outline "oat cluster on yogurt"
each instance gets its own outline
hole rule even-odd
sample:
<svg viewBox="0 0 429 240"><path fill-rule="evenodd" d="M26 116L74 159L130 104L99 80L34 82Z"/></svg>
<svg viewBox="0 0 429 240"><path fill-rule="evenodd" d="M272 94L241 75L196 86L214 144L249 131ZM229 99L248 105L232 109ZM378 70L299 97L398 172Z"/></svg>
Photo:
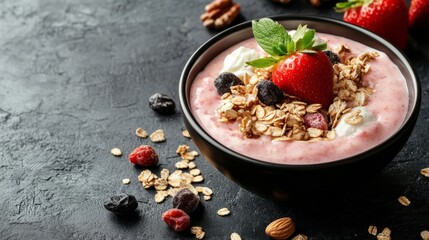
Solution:
<svg viewBox="0 0 429 240"><path fill-rule="evenodd" d="M241 46L226 57L221 72L229 72L234 74L241 80L242 84L231 86L230 92L222 94L220 103L216 113L219 122L238 122L237 132L239 130L244 138L257 138L263 135L271 136L273 141L307 141L312 142L326 139L331 140L338 136L348 136L353 134L361 127L376 119L372 113L365 108L368 99L375 90L370 86L364 86L364 76L370 69L370 62L379 55L377 51L364 52L354 57L346 57L349 50L347 46L343 45L335 49L329 50L344 60L333 64L334 74L334 86L333 90L334 100L328 109L323 109L321 104L316 103L310 104L294 96L284 93L284 98L279 104L267 105L259 100L257 85L261 80L270 80L273 67L261 68L253 68L245 63L261 57L257 51ZM323 117L326 121L326 128L317 128L306 123L314 117Z"/></svg>

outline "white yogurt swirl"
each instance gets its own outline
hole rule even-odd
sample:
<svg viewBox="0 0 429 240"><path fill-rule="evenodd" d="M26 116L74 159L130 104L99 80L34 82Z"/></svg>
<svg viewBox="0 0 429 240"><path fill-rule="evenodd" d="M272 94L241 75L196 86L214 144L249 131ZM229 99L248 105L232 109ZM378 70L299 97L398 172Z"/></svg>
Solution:
<svg viewBox="0 0 429 240"><path fill-rule="evenodd" d="M251 77L255 74L253 70L253 67L247 65L246 62L254 60L262 57L257 51L241 46L235 50L230 54L226 56L223 67L220 73L225 72L229 72L233 73L238 77L243 80L243 76L246 74L250 77Z"/></svg>
<svg viewBox="0 0 429 240"><path fill-rule="evenodd" d="M340 119L335 129L337 135L341 137L342 136L350 136L358 132L361 127L368 124L369 123L374 121L375 119L374 115L364 107L355 107L349 112L343 115ZM360 111L359 115L362 116L362 121L358 123L353 125L346 123L346 119L348 119L351 115L356 113L356 111Z"/></svg>

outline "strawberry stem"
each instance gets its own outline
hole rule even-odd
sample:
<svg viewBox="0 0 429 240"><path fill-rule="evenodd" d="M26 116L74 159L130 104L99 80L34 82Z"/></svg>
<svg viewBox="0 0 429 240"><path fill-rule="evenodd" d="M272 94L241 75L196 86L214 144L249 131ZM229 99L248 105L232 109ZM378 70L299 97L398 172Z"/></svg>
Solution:
<svg viewBox="0 0 429 240"><path fill-rule="evenodd" d="M335 10L338 12L343 12L347 11L347 10L352 8L356 8L369 4L373 2L373 0L349 0L345 2L340 2L336 3Z"/></svg>

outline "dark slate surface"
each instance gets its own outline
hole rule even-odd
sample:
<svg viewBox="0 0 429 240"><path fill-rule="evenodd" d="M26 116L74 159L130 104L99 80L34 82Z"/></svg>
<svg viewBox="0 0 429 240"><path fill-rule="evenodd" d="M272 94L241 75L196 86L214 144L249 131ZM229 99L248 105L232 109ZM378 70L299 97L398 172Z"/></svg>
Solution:
<svg viewBox="0 0 429 240"><path fill-rule="evenodd" d="M193 239L192 235L175 233L160 220L161 213L171 207L171 199L159 205L153 201L154 191L143 190L136 179L140 170L133 167L127 161L127 154L138 145L150 143L148 139L138 139L133 132L139 126L151 132L159 128L165 129L168 140L155 146L161 158L161 167L173 169L177 158L175 150L179 144L188 144L195 149L191 141L182 137L180 131L184 129L180 111L169 117L159 116L148 108L148 97L157 91L168 94L178 101L177 88L179 76L186 61L197 47L216 33L203 28L199 17L208 1L126 0L61 1L51 0L2 0L0 7L0 239ZM427 36L414 33L406 53L420 76L423 92L422 110L413 135L401 153L376 179L368 192L340 200L334 204L321 203L316 195L312 203L296 206L275 203L261 198L242 189L220 174L201 157L196 160L206 179L204 185L212 188L215 193L211 202L204 202L204 208L193 220L193 224L202 226L207 234L206 239L228 239L231 232L237 232L245 239L265 239L264 230L266 225L276 217L290 216L295 219L299 233L304 233L312 239L376 239L367 233L368 226L390 227L394 239L418 239L421 231L429 228L429 179L419 174L419 169L429 166L428 126L429 56ZM264 0L242 1L242 13L234 24L259 17L283 14L318 15L341 19L341 14L335 13L331 7L315 9L307 2L298 0L286 7ZM103 208L103 200L119 191L134 194L140 202L137 215L130 218L118 218ZM229 207L233 213L223 219L215 214L220 207ZM401 206L397 200L400 195L407 195L413 203L408 207ZM109 152L112 147L120 147L124 153L123 157L115 158ZM122 185L121 178L129 177L133 182L127 186Z"/></svg>

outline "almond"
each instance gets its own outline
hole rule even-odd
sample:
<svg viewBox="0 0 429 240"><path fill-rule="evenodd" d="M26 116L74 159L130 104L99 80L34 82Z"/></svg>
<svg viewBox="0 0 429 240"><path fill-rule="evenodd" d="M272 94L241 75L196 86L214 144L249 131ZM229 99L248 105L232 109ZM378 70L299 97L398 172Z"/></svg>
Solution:
<svg viewBox="0 0 429 240"><path fill-rule="evenodd" d="M288 239L293 233L295 229L295 225L290 217L284 217L276 220L272 222L266 227L265 231L266 235L270 237L271 239L280 240Z"/></svg>

